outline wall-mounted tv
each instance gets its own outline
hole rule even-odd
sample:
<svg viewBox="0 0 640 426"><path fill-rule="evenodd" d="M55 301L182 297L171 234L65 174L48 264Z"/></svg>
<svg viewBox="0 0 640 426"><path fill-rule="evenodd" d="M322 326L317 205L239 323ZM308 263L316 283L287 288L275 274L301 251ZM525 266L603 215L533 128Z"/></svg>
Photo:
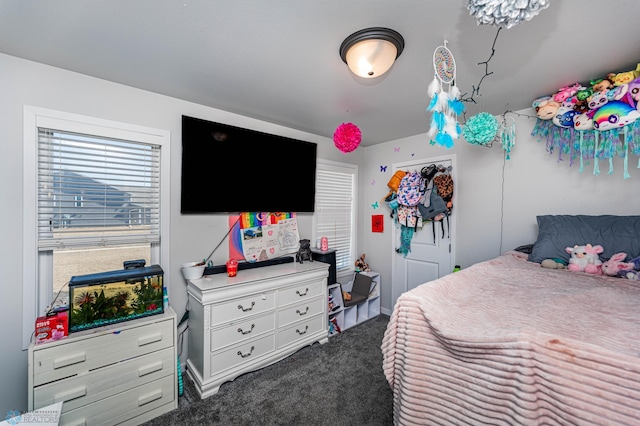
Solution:
<svg viewBox="0 0 640 426"><path fill-rule="evenodd" d="M254 212L314 212L317 144L182 115L182 124L181 214L188 214Z"/></svg>

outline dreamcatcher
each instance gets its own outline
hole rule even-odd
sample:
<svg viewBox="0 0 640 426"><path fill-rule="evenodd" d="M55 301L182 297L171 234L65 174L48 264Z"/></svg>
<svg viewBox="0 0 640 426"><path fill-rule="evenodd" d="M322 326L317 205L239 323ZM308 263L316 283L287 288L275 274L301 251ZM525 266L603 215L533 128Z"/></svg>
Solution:
<svg viewBox="0 0 640 426"><path fill-rule="evenodd" d="M457 121L457 116L464 111L464 107L460 99L460 90L455 86L456 68L454 58L450 50L446 47L447 41L445 40L443 46L439 46L435 49L433 57L434 73L434 78L428 88L428 95L432 99L426 111L432 112L432 118L431 125L428 135L432 145L436 143L447 148L452 148L454 144L454 139L458 139L460 134L460 127ZM449 91L444 91L446 85Z"/></svg>
<svg viewBox="0 0 640 426"><path fill-rule="evenodd" d="M503 122L501 128L501 133L500 137L502 144L502 148L505 152L506 160L510 160L510 154L512 149L515 144L515 119L512 117L507 117L506 114L503 118Z"/></svg>

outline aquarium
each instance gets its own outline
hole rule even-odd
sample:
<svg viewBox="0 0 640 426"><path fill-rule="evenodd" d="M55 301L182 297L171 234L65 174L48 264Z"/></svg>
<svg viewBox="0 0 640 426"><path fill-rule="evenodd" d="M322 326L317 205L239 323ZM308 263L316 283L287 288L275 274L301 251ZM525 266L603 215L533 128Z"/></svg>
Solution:
<svg viewBox="0 0 640 426"><path fill-rule="evenodd" d="M111 324L163 313L163 269L158 265L126 269L72 277L69 283L69 332L75 332Z"/></svg>

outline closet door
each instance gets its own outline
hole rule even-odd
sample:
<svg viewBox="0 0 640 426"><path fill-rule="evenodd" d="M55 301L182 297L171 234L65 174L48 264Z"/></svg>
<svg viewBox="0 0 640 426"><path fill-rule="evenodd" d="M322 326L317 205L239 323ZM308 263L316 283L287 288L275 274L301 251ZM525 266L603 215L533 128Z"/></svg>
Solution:
<svg viewBox="0 0 640 426"><path fill-rule="evenodd" d="M410 242L410 251L405 256L395 250L401 246L402 226L393 226L392 267L393 271L392 297L393 305L401 294L426 282L439 278L452 272L455 265L455 226L456 204L456 175L455 154L427 159L415 160L392 165L393 170L419 171L430 164L442 165L446 168L451 167L451 173L454 183L453 208L448 223L445 218L444 223L438 222L425 221L422 228L414 232Z"/></svg>

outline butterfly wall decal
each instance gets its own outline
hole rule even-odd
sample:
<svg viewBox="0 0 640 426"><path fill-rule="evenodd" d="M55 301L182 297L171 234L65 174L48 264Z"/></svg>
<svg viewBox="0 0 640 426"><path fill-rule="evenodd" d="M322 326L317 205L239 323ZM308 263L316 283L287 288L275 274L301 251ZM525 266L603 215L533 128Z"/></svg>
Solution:
<svg viewBox="0 0 640 426"><path fill-rule="evenodd" d="M376 202L372 203L372 206L374 210L378 208L379 206L379 204L377 200Z"/></svg>
<svg viewBox="0 0 640 426"><path fill-rule="evenodd" d="M380 165L380 172L386 172L387 168L387 166L386 165L382 166L384 165Z"/></svg>

